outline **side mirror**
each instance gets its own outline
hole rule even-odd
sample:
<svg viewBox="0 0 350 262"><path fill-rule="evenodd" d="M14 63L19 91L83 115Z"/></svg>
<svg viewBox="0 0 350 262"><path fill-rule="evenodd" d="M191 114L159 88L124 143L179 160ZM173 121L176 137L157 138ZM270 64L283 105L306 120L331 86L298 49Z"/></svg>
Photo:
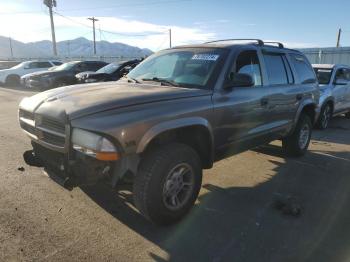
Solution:
<svg viewBox="0 0 350 262"><path fill-rule="evenodd" d="M334 84L337 85L347 85L349 82L347 80L339 78L337 78L336 80L335 78Z"/></svg>
<svg viewBox="0 0 350 262"><path fill-rule="evenodd" d="M239 87L250 87L254 86L255 83L253 79L250 75L242 73L237 73L231 72L228 76L228 77L225 83L225 90L226 88Z"/></svg>

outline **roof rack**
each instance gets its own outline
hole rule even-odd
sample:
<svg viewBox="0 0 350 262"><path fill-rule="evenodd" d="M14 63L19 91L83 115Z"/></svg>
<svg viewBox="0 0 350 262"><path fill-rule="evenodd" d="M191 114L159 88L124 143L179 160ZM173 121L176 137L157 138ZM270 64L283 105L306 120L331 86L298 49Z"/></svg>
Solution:
<svg viewBox="0 0 350 262"><path fill-rule="evenodd" d="M265 43L270 44L277 44L279 48L284 48L284 45L282 43L273 41L267 41L263 43L267 44Z"/></svg>
<svg viewBox="0 0 350 262"><path fill-rule="evenodd" d="M235 41L256 41L258 45L262 46L266 44L277 44L279 48L284 48L284 45L282 43L273 41L268 41L264 42L263 40L257 39L221 39L223 40L218 40L206 42L205 44L214 43L224 42Z"/></svg>
<svg viewBox="0 0 350 262"><path fill-rule="evenodd" d="M214 43L221 42L236 41L255 41L259 44L257 45L263 46L264 44L264 42L262 40L258 39L221 39L223 40L218 40L206 42L205 44Z"/></svg>

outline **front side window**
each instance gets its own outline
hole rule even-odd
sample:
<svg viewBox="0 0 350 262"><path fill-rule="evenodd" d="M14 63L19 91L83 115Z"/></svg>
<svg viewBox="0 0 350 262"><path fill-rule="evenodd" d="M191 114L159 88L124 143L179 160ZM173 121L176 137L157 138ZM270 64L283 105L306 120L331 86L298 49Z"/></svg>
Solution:
<svg viewBox="0 0 350 262"><path fill-rule="evenodd" d="M283 57L281 54L264 54L264 59L270 85L284 85L289 83L288 77Z"/></svg>
<svg viewBox="0 0 350 262"><path fill-rule="evenodd" d="M302 84L315 83L316 81L314 72L304 56L297 54L290 54L292 62L299 77L300 81Z"/></svg>
<svg viewBox="0 0 350 262"><path fill-rule="evenodd" d="M261 69L258 57L256 51L244 51L237 57L236 64L236 73L242 73L250 75L253 79L255 84L253 85L257 86L261 86L262 84Z"/></svg>
<svg viewBox="0 0 350 262"><path fill-rule="evenodd" d="M48 62L37 62L37 68L48 68L53 66Z"/></svg>
<svg viewBox="0 0 350 262"><path fill-rule="evenodd" d="M186 87L207 88L212 77L217 75L215 71L221 61L225 56L226 50L217 48L184 48L182 49L174 49L161 52L146 59L132 70L128 75L128 77L136 79L140 81L160 80L169 81L175 84Z"/></svg>

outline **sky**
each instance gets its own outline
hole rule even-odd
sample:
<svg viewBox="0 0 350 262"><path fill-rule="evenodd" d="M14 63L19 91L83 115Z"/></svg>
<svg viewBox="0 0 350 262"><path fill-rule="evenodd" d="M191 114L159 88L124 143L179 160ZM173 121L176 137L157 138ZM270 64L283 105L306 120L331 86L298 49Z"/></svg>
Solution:
<svg viewBox="0 0 350 262"><path fill-rule="evenodd" d="M346 0L331 1L327 0L263 0L145 0L57 0L57 6L54 10L54 17L57 41L72 39L83 37L92 40L92 22L86 19L93 16L99 20L96 24L96 41L104 40L112 42L120 42L156 51L169 47L169 28L172 33L172 44L177 45L197 43L218 39L233 38L255 38L284 42L289 48L314 47L335 47L338 29L342 28L341 46L350 46L350 1ZM51 40L50 22L47 8L41 0L0 0L0 35L5 36L24 42L30 42L44 40Z"/></svg>

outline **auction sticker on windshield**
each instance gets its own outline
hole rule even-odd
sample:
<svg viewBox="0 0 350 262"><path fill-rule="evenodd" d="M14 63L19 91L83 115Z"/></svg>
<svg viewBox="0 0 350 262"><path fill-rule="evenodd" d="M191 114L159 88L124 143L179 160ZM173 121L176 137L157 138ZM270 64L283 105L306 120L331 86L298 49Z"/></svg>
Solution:
<svg viewBox="0 0 350 262"><path fill-rule="evenodd" d="M212 61L216 61L219 57L219 55L211 54L196 54L190 59L195 60L201 60Z"/></svg>

